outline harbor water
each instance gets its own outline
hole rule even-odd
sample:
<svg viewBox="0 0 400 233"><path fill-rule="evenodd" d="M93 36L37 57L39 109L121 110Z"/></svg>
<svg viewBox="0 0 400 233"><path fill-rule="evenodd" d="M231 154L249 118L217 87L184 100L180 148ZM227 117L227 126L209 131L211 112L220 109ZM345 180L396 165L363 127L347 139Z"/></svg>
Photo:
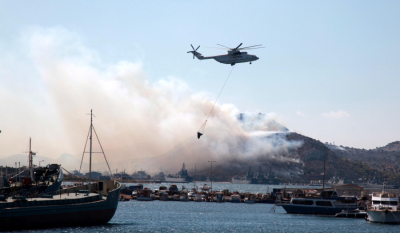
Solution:
<svg viewBox="0 0 400 233"><path fill-rule="evenodd" d="M111 221L106 225L87 227L61 228L29 231L30 232L400 232L400 225L386 225L367 222L363 219L355 219L337 218L330 216L296 215L292 214L286 214L282 208L278 207L273 208L274 204L261 204L198 202L157 201L143 202L133 200L119 203L117 211ZM229 189L230 191L251 192L255 193L258 192L266 193L267 189L271 190L280 186L256 185L243 184L213 183L213 190ZM144 184L144 187L157 188L161 185L169 186L169 184ZM182 185L188 188L194 187L192 183ZM181 183L177 186L181 189Z"/></svg>

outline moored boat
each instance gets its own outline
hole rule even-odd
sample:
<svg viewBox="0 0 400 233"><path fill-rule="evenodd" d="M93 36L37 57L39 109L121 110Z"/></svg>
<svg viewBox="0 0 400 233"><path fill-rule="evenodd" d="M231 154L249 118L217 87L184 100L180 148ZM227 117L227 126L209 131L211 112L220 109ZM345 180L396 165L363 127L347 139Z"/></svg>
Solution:
<svg viewBox="0 0 400 233"><path fill-rule="evenodd" d="M372 203L368 206L367 211L368 216L367 216L366 220L371 222L391 224L400 224L400 211L398 208L399 202L398 195L394 193L389 193L384 190L380 193L372 193L371 199Z"/></svg>
<svg viewBox="0 0 400 233"><path fill-rule="evenodd" d="M138 200L136 201L153 201L153 197L151 196L152 194L152 190L148 188L144 188L143 190L140 190L140 195L138 195L136 199Z"/></svg>
<svg viewBox="0 0 400 233"><path fill-rule="evenodd" d="M256 202L256 198L254 194L250 193L248 193L245 198L244 201L246 203L251 204L255 204Z"/></svg>
<svg viewBox="0 0 400 233"><path fill-rule="evenodd" d="M231 203L240 203L241 199L239 194L232 194L231 197Z"/></svg>
<svg viewBox="0 0 400 233"><path fill-rule="evenodd" d="M32 198L28 198L21 196L12 198L11 197L0 203L0 221L1 231L5 231L23 229L40 229L54 227L60 227L83 226L104 224L111 220L117 208L120 191L120 184L115 181L92 183L90 186L91 189L97 191L97 193L89 193L89 185L84 185L61 190L61 194L54 195L44 194L38 197Z"/></svg>
<svg viewBox="0 0 400 233"><path fill-rule="evenodd" d="M202 191L206 191L206 192L210 190L212 188L206 184L205 184L201 187L200 187Z"/></svg>
<svg viewBox="0 0 400 233"><path fill-rule="evenodd" d="M342 197L338 196L336 191L322 191L319 197L292 198L289 203L277 203L277 206L283 207L287 213L302 214L312 214L331 215L335 215L343 210L347 210L349 211L357 209L357 197Z"/></svg>
<svg viewBox="0 0 400 233"><path fill-rule="evenodd" d="M225 200L223 196L223 193L221 192L216 192L215 202L220 203L226 202L225 201Z"/></svg>

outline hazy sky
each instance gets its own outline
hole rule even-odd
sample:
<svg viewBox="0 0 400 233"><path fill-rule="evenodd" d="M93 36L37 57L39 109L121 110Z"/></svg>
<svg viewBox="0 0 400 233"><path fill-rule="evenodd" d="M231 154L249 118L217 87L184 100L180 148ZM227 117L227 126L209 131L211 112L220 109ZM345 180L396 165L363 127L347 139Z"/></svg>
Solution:
<svg viewBox="0 0 400 233"><path fill-rule="evenodd" d="M78 156L82 150L89 122L85 115L91 108L98 109L102 106L113 113L106 120L118 122L113 129L110 125L104 134L117 138L117 132L135 117L144 121L151 113L164 124L171 124L171 136L180 138L157 150L150 149L152 155L168 150L189 135L174 131L176 123L162 120L163 115L157 115L157 106L166 106L160 103L164 94L158 94L157 105L144 111L132 109L132 115L127 115L123 110L128 97L135 98L135 94L121 96L123 91L129 93L130 82L122 82L129 88L120 92L112 88L123 84L105 81L108 74L133 73L146 79L142 84L151 87L146 96L165 87L171 92L184 93L171 95L171 105L166 115L170 118L182 116L181 105L173 100L201 94L213 102L232 67L212 60L199 61L186 52L193 46L201 45L199 52L206 56L226 53L225 51L207 48L222 44L232 48L242 42L244 46L263 44L265 48L248 52L261 58L252 64L237 64L218 102L235 108L239 112L260 112L274 115L276 120L291 130L322 141L334 142L339 145L361 148L374 148L399 139L400 99L400 1L233 1L0 1L0 131L0 158L24 151L29 137L34 137L41 151L59 155L69 153ZM194 135L205 117L201 115L190 130ZM152 124L148 122L141 128L130 129L136 132L146 131ZM64 122L68 118L80 119L81 125ZM81 133L70 134L74 127L84 128ZM105 113L97 111L99 123ZM62 62L64 73L58 69ZM151 136L157 140L158 132ZM141 149L142 157L147 150ZM109 147L118 147L115 143ZM55 62L60 57L61 63Z"/></svg>

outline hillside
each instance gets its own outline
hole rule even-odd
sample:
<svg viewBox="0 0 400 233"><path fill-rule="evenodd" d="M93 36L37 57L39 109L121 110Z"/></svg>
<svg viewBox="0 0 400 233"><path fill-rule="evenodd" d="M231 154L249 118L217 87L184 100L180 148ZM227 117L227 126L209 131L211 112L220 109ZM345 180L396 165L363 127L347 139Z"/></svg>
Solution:
<svg viewBox="0 0 400 233"><path fill-rule="evenodd" d="M396 141L388 144L385 146L369 150L338 146L334 147L330 146L337 155L342 158L348 159L352 161L356 161L364 163L370 166L375 168L379 171L386 173L393 174L389 176L400 173L400 142Z"/></svg>
<svg viewBox="0 0 400 233"><path fill-rule="evenodd" d="M304 178L323 173L323 159L319 159L315 157L316 152L320 152L321 154L326 156L326 177L329 178L335 175L345 178L348 182L352 181L357 182L359 178L365 178L368 180L372 179L375 174L379 177L388 176L387 172L382 172L360 161L349 158L342 157L335 153L343 151L339 149L333 151L323 143L317 140L295 133L291 133L287 135L288 140L304 140L304 145L296 150L301 160L304 161Z"/></svg>
<svg viewBox="0 0 400 233"><path fill-rule="evenodd" d="M314 179L322 179L324 158L326 158L326 180L335 175L342 177L348 182L352 181L357 182L359 178L365 178L368 180L372 179L375 174L379 177L390 176L387 172L381 171L359 161L341 157L336 154L337 150L333 151L320 141L295 133L285 134L288 141L303 141L302 145L294 150L279 154L285 159L277 159L271 160L269 155L261 155L252 159L244 160L233 159L224 161L215 162L213 171L214 179L223 181L229 181L232 176L239 175L244 175L248 170L250 166L255 173L261 168L264 173L272 173L280 179L291 181L307 182ZM210 168L204 168L197 170L198 174L205 174L210 175ZM296 158L300 158L299 162Z"/></svg>

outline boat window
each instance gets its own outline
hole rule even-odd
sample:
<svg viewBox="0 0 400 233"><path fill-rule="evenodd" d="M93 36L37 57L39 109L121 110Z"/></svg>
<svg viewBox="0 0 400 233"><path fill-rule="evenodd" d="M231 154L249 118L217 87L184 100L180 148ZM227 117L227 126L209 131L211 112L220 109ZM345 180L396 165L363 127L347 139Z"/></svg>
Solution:
<svg viewBox="0 0 400 233"><path fill-rule="evenodd" d="M319 206L332 206L332 203L329 201L316 201L316 205Z"/></svg>
<svg viewBox="0 0 400 233"><path fill-rule="evenodd" d="M381 204L388 205L389 203L389 201L381 201Z"/></svg>
<svg viewBox="0 0 400 233"><path fill-rule="evenodd" d="M293 199L292 204L303 205L313 205L314 202L311 200L294 200Z"/></svg>
<svg viewBox="0 0 400 233"><path fill-rule="evenodd" d="M373 204L381 204L380 201L375 201L374 199Z"/></svg>
<svg viewBox="0 0 400 233"><path fill-rule="evenodd" d="M390 201L390 205L398 205L398 202L396 201Z"/></svg>
<svg viewBox="0 0 400 233"><path fill-rule="evenodd" d="M353 204L357 201L355 200L343 200L340 202L349 204Z"/></svg>

